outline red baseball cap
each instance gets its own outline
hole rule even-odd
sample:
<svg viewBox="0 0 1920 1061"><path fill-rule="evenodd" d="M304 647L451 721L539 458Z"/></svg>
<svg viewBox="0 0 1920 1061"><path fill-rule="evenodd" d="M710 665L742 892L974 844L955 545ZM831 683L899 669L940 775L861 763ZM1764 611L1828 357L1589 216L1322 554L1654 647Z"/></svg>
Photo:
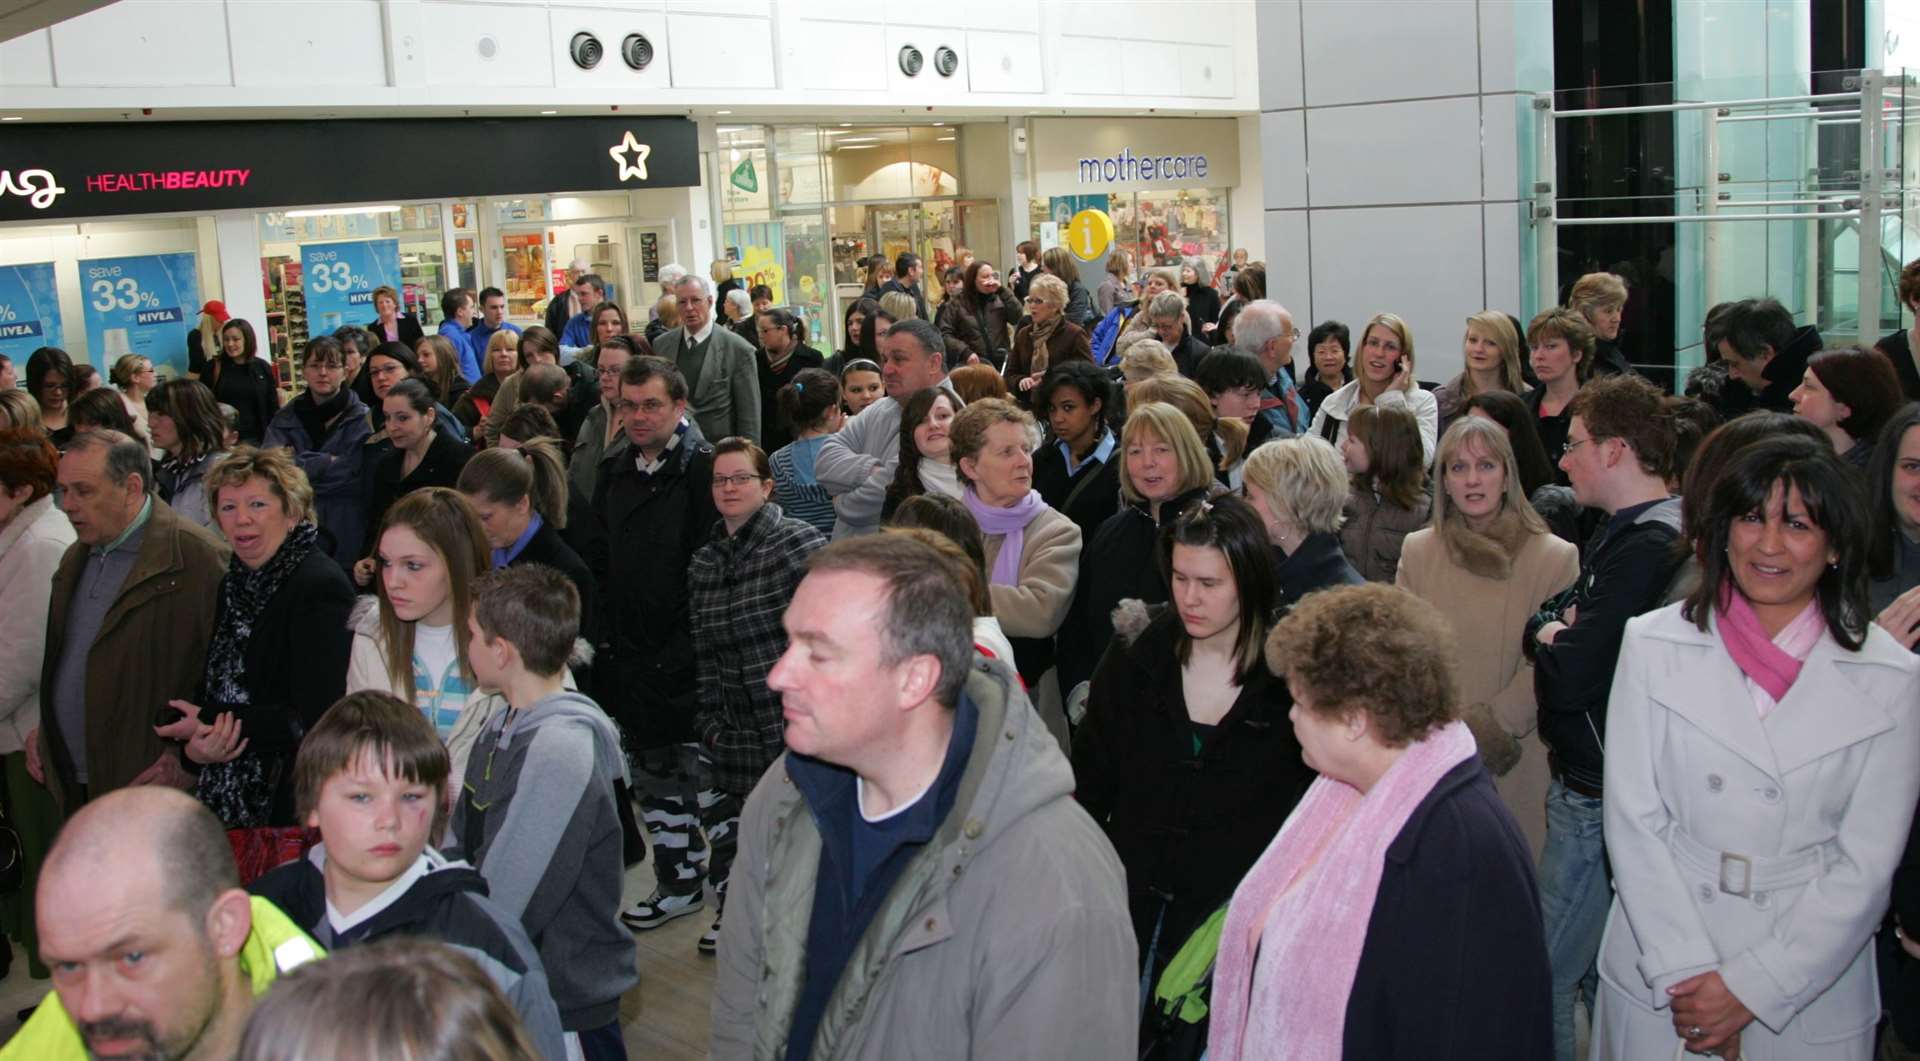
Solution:
<svg viewBox="0 0 1920 1061"><path fill-rule="evenodd" d="M209 300L202 306L201 313L215 318L217 322L224 323L231 318L222 300Z"/></svg>

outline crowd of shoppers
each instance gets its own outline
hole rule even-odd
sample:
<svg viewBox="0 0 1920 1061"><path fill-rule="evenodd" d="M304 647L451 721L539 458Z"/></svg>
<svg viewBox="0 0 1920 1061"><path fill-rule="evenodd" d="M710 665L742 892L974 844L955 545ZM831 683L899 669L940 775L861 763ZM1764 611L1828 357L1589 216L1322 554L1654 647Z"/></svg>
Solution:
<svg viewBox="0 0 1920 1061"><path fill-rule="evenodd" d="M1526 323L1493 309L1464 317L1458 375L1422 381L1407 320L1391 312L1300 331L1256 262L1164 261L1139 276L1123 250L1096 276L1063 249L1022 244L1006 273L971 255L934 276L916 254L873 260L831 355L813 348L809 322L730 269L662 269L663 303L633 319L582 262L540 325L510 324L500 291L446 291L432 336L383 288L371 323L308 339L287 395L248 322L206 305L192 378L157 381L150 358L122 357L99 388L52 346L0 376L0 622L16 658L0 670L0 754L22 881L0 924L55 987L0 1056L173 1055L196 1042L255 1058L376 1040L397 1057L429 1018L363 991L426 991L509 1056L623 1057L619 1008L636 979L632 934L703 913L697 951L715 956L714 1057L1574 1058L1584 1036L1593 1059L1900 1057L1920 1035L1919 884L1920 427L1909 334L1833 349L1768 298L1715 306L1702 337L1718 367L1681 399L1638 375L1622 336L1626 283L1596 272ZM157 926L150 975L100 925ZM627 894L626 868L647 857L653 890ZM1920 262L1901 275L1902 299L1920 304Z"/></svg>

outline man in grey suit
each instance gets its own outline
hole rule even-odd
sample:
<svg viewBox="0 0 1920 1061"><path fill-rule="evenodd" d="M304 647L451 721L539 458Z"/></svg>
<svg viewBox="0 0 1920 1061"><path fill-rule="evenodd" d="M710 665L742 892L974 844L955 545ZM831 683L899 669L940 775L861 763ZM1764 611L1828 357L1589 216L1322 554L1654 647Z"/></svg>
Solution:
<svg viewBox="0 0 1920 1061"><path fill-rule="evenodd" d="M663 333L654 343L655 354L675 364L687 381L689 392L688 411L704 436L715 441L734 435L759 441L761 434L758 372L754 347L731 330L714 325L714 293L711 283L704 275L688 274L676 282L672 290L681 315L681 327Z"/></svg>

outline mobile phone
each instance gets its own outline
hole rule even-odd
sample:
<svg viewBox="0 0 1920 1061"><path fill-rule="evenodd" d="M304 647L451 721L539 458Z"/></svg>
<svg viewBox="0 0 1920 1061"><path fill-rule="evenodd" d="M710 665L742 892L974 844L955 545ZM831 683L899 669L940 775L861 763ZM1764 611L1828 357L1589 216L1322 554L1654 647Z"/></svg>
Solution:
<svg viewBox="0 0 1920 1061"><path fill-rule="evenodd" d="M158 710L154 719L155 728L163 728L171 725L185 718L186 714L183 710L168 704Z"/></svg>

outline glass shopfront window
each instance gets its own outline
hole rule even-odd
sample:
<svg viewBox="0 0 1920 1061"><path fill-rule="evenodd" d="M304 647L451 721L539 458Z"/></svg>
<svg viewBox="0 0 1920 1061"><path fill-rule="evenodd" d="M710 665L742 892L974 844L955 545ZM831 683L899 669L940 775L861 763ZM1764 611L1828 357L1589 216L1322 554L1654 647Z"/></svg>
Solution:
<svg viewBox="0 0 1920 1061"><path fill-rule="evenodd" d="M1114 220L1116 246L1129 252L1136 271L1162 265L1176 266L1190 261L1210 275L1231 254L1228 189L1193 190L1139 192L1089 196L1056 196L1029 200L1030 236L1044 248L1062 244L1069 219L1080 209L1101 209Z"/></svg>

